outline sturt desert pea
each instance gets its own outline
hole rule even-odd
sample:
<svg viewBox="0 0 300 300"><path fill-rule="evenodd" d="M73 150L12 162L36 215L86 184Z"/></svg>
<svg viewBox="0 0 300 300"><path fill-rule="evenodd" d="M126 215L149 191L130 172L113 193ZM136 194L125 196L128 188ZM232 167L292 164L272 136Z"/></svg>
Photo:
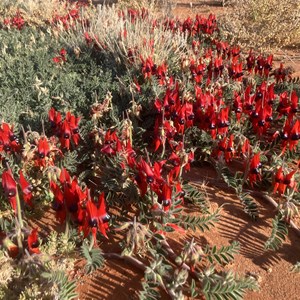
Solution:
<svg viewBox="0 0 300 300"><path fill-rule="evenodd" d="M284 154L288 146L290 151L295 151L296 148L300 139L300 121L297 119L295 122L293 118L289 116L286 120L284 124L283 129L280 131L276 131L273 136L273 138L275 138L280 135L282 150L281 155Z"/></svg>
<svg viewBox="0 0 300 300"><path fill-rule="evenodd" d="M250 162L249 171L248 177L251 185L252 187L253 185L256 181L260 181L262 177L261 176L260 169L262 165L260 161L260 153L256 153L253 157Z"/></svg>
<svg viewBox="0 0 300 300"><path fill-rule="evenodd" d="M32 230L27 239L28 247L30 255L31 254L38 254L40 253L38 237L38 229L36 228Z"/></svg>
<svg viewBox="0 0 300 300"><path fill-rule="evenodd" d="M158 202L161 203L162 206L164 211L168 211L169 210L172 203L172 187L166 183L163 183L160 190L157 194L158 194Z"/></svg>
<svg viewBox="0 0 300 300"><path fill-rule="evenodd" d="M0 127L0 151L4 151L8 153L13 152L19 152L20 149L21 151L21 146L17 137L14 133L13 130L13 126L11 126L7 123L3 122Z"/></svg>
<svg viewBox="0 0 300 300"><path fill-rule="evenodd" d="M22 191L23 199L25 203L31 207L33 207L32 198L33 197L32 192L32 186L26 179L23 174L22 170L21 169L19 173L20 177L19 181Z"/></svg>
<svg viewBox="0 0 300 300"><path fill-rule="evenodd" d="M110 218L111 217L107 214L105 202L105 197L104 193L100 193L98 200L98 203L95 203L88 195L88 199L86 205L88 222L85 224L88 224L88 228L87 228L83 231L87 232L91 231L94 238L94 241L96 241L96 236L98 229L102 234L102 235L108 238L106 231L108 230L109 226L108 221L109 223Z"/></svg>
<svg viewBox="0 0 300 300"><path fill-rule="evenodd" d="M12 258L16 258L19 254L19 249L17 245L8 237L7 236L5 233L1 232L0 233L0 246L7 250L8 255Z"/></svg>
<svg viewBox="0 0 300 300"><path fill-rule="evenodd" d="M294 177L294 176L297 171L298 170L294 170L289 173L285 175L284 175L282 167L279 167L275 175L274 182L274 188L273 193L274 193L278 192L280 196L281 195L284 194L287 188L294 189L296 188L296 183Z"/></svg>
<svg viewBox="0 0 300 300"><path fill-rule="evenodd" d="M13 175L10 169L9 170L5 170L2 174L2 185L4 192L4 194L8 199L16 215L17 213L17 199L18 195L17 184L13 177Z"/></svg>

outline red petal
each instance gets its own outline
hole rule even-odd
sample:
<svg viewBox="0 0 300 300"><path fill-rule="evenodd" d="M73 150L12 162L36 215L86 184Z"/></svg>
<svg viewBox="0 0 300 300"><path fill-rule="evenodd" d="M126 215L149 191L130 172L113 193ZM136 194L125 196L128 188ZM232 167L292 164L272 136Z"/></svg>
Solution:
<svg viewBox="0 0 300 300"><path fill-rule="evenodd" d="M71 178L68 172L65 168L62 168L59 179L62 184L69 183L71 182Z"/></svg>
<svg viewBox="0 0 300 300"><path fill-rule="evenodd" d="M33 203L31 201L32 197L32 193L30 189L31 187L31 185L27 181L24 176L22 170L20 170L20 185L22 189L23 195L23 199L25 203L32 207L33 207Z"/></svg>

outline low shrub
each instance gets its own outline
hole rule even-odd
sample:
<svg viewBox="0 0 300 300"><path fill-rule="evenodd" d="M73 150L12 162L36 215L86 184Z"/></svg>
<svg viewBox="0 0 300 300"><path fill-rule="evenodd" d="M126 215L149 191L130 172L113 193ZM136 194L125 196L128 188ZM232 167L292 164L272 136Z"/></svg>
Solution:
<svg viewBox="0 0 300 300"><path fill-rule="evenodd" d="M89 106L96 101L97 97L101 97L109 91L113 93L118 90L118 85L114 78L116 74L111 61L99 59L99 54L95 54L92 49L82 43L80 47L80 53L76 53L76 49L70 47L64 42L63 35L58 38L53 31L25 27L22 31L12 29L11 31L0 30L0 44L2 49L0 78L1 82L0 91L1 119L14 123L21 123L25 126L30 125L36 128L52 106L65 111L69 110L81 114L86 117L89 115ZM66 61L55 62L55 58L59 57L60 49L66 49Z"/></svg>

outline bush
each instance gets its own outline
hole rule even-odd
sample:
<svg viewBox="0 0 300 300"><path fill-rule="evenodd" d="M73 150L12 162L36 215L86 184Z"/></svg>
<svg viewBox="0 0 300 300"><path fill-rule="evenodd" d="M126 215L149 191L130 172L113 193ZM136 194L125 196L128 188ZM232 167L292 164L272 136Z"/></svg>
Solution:
<svg viewBox="0 0 300 300"><path fill-rule="evenodd" d="M67 46L62 37L56 38L52 31L38 30L27 27L23 30L0 31L0 44L2 49L2 56L0 78L1 82L0 91L1 118L9 122L33 126L40 123L41 117L53 106L64 111L70 110L86 117L89 113L89 106L95 102L96 97L104 97L108 91L114 92L119 86L113 81L114 71L109 60L99 58L89 47L81 46L81 53L76 57L73 48ZM59 51L65 47L67 51L66 61L62 64L55 64L53 58L59 55Z"/></svg>

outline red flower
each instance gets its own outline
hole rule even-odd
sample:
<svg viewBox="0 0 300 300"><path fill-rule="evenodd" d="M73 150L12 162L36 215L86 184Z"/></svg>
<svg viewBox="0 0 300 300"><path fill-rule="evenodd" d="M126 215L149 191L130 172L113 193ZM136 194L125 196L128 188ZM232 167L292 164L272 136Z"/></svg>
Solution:
<svg viewBox="0 0 300 300"><path fill-rule="evenodd" d="M154 172L154 176L155 180L158 184L162 184L164 181L164 179L162 177L161 172L162 174L162 169L164 165L166 162L166 160L163 160L158 162L159 161L154 162L154 168L153 166Z"/></svg>
<svg viewBox="0 0 300 300"><path fill-rule="evenodd" d="M97 229L107 238L108 238L106 231L108 228L108 224L110 217L106 212L106 208L104 194L103 192L99 197L98 202L98 204L95 204L90 198L87 203L88 222L89 228L88 232L91 230L94 237L94 241L96 241L96 237Z"/></svg>
<svg viewBox="0 0 300 300"><path fill-rule="evenodd" d="M61 147L66 149L68 150L70 149L70 145L71 131L70 124L68 123L66 119L62 122L60 133L60 139Z"/></svg>
<svg viewBox="0 0 300 300"><path fill-rule="evenodd" d="M50 147L48 143L47 139L45 136L41 136L38 142L38 152L37 165L44 167L46 166L46 158L50 152Z"/></svg>
<svg viewBox="0 0 300 300"><path fill-rule="evenodd" d="M213 107L214 106L208 106L207 110L205 112L201 117L202 120L200 124L200 128L206 130L208 130L207 129L211 131L211 135L214 140L216 138L217 130L217 115Z"/></svg>
<svg viewBox="0 0 300 300"><path fill-rule="evenodd" d="M285 175L283 174L282 167L280 167L277 171L275 175L274 185L274 189L273 191L275 194L277 190L280 195L284 194L287 187L294 189L296 188L296 184L295 182L294 175L297 171L298 170L294 170L289 173L290 174Z"/></svg>
<svg viewBox="0 0 300 300"><path fill-rule="evenodd" d="M71 17L73 19L78 19L79 17L79 13L78 9L75 8L69 11L70 18Z"/></svg>
<svg viewBox="0 0 300 300"><path fill-rule="evenodd" d="M193 126L194 122L195 114L194 116L193 108L193 104L188 102L187 101L184 105L185 107L185 111L186 127L188 128Z"/></svg>
<svg viewBox="0 0 300 300"><path fill-rule="evenodd" d="M276 83L280 82L284 82L286 78L287 74L287 70L283 67L283 63L280 63L280 67L274 70L274 75L276 79Z"/></svg>
<svg viewBox="0 0 300 300"><path fill-rule="evenodd" d="M288 117L286 121L283 129L280 133L280 136L282 140L282 148L283 146L282 155L286 150L286 148L289 143L289 147L290 151L291 151L295 150L297 146L300 139L300 121L298 118L294 123L292 117ZM276 136L276 135L277 134L273 135Z"/></svg>
<svg viewBox="0 0 300 300"><path fill-rule="evenodd" d="M290 111L290 96L288 92L286 91L282 93L281 92L278 106L276 110L279 114L279 118L283 115L288 115L288 114Z"/></svg>
<svg viewBox="0 0 300 300"><path fill-rule="evenodd" d="M236 115L237 121L241 121L240 120L243 110L243 106L240 95L235 91L234 93L234 97L233 110L235 111Z"/></svg>
<svg viewBox="0 0 300 300"><path fill-rule="evenodd" d="M147 191L148 183L152 183L149 181L147 181L147 178L142 171L139 171L137 175L135 176L135 180L137 184L140 191L140 193L141 197L145 196L145 195Z"/></svg>
<svg viewBox="0 0 300 300"><path fill-rule="evenodd" d="M15 258L17 257L19 253L19 249L17 245L12 242L5 234L0 232L0 245L4 247L7 250L8 254L11 258Z"/></svg>
<svg viewBox="0 0 300 300"><path fill-rule="evenodd" d="M138 173L135 178L136 182L138 186L142 197L146 194L148 185L153 189L153 185L155 184L155 174L151 167L150 168L149 164L144 161L144 159L141 159L139 163L137 163L136 168L137 166Z"/></svg>
<svg viewBox="0 0 300 300"><path fill-rule="evenodd" d="M273 119L272 114L272 106L267 104L263 105L263 104L262 100L258 100L256 104L255 110L252 112L251 116L251 120L254 131L261 135L266 132L270 125L270 123Z"/></svg>
<svg viewBox="0 0 300 300"><path fill-rule="evenodd" d="M261 56L259 56L257 60L257 64L255 68L255 73L257 73L260 75L265 75L266 77L268 76L271 69L272 69L273 59L273 55L269 55L266 59Z"/></svg>
<svg viewBox="0 0 300 300"><path fill-rule="evenodd" d="M50 188L52 191L54 195L54 199L52 204L52 208L56 211L56 216L61 223L62 223L65 221L66 217L66 208L64 202L64 195L62 191L58 185L55 182L51 181L50 184Z"/></svg>
<svg viewBox="0 0 300 300"><path fill-rule="evenodd" d="M3 186L5 196L8 198L12 207L16 214L17 212L17 200L18 194L16 181L14 179L11 170L7 170L2 173L2 188Z"/></svg>
<svg viewBox="0 0 300 300"><path fill-rule="evenodd" d="M291 96L291 104L289 113L291 114L295 114L299 112L300 112L299 98L298 97L296 91L292 91Z"/></svg>
<svg viewBox="0 0 300 300"><path fill-rule="evenodd" d="M297 146L300 139L300 121L298 118L297 120L294 124L294 125L291 130L289 138L289 143L290 147L289 147L291 151L296 149Z"/></svg>
<svg viewBox="0 0 300 300"><path fill-rule="evenodd" d="M158 201L162 204L164 211L168 211L169 210L172 203L172 187L165 183L162 186L161 190L159 193L158 197Z"/></svg>
<svg viewBox="0 0 300 300"><path fill-rule="evenodd" d="M191 60L190 65L190 69L192 76L194 79L196 83L201 83L206 70L206 66L204 62L203 64L201 60L200 60L199 64L196 65L194 60Z"/></svg>
<svg viewBox="0 0 300 300"><path fill-rule="evenodd" d="M61 114L58 112L52 107L49 111L48 115L49 117L49 119L51 123L51 127L55 129L56 129L60 126L62 119Z"/></svg>
<svg viewBox="0 0 300 300"><path fill-rule="evenodd" d="M1 125L0 130L0 151L4 151L3 150L9 153L12 151L17 152L21 149L21 146L17 137L13 132L13 126L11 126L8 124L3 122Z"/></svg>
<svg viewBox="0 0 300 300"><path fill-rule="evenodd" d="M51 108L48 114L49 115L49 119L51 123L51 127L55 129L56 135L59 137L61 145L62 148L66 148L68 150L70 149L70 145L71 139L75 145L76 147L80 141L79 126L80 117L76 117L69 112L66 113L66 116L64 121L62 122L61 114L58 112L53 108Z"/></svg>
<svg viewBox="0 0 300 300"><path fill-rule="evenodd" d="M90 45L91 44L93 40L90 36L88 32L84 32L84 37L87 44L88 45Z"/></svg>
<svg viewBox="0 0 300 300"><path fill-rule="evenodd" d="M261 180L260 167L261 169L260 157L260 153L258 153L254 155L250 163L249 174L248 176L250 181L251 186L253 186L253 183L257 181L257 180Z"/></svg>
<svg viewBox="0 0 300 300"><path fill-rule="evenodd" d="M274 188L273 193L275 193L278 189L280 185L283 182L284 178L283 169L281 166L277 171L275 175L274 182Z"/></svg>
<svg viewBox="0 0 300 300"><path fill-rule="evenodd" d="M151 78L152 75L156 73L156 67L154 63L153 62L152 58L150 57L145 60L141 57L142 65L142 72L143 74L145 79L150 78Z"/></svg>
<svg viewBox="0 0 300 300"><path fill-rule="evenodd" d="M66 56L67 52L63 47L60 51L60 55L63 62L64 61L65 63L66 59Z"/></svg>
<svg viewBox="0 0 300 300"><path fill-rule="evenodd" d="M117 136L116 132L115 131L111 133L111 132L112 131L108 130L105 135L104 141L104 145L101 149L101 152L110 155L115 155L122 150L122 147L121 142Z"/></svg>
<svg viewBox="0 0 300 300"><path fill-rule="evenodd" d="M59 55L53 58L52 57L53 62L57 64L62 64L60 63L66 62L66 56L67 52L63 47L60 51Z"/></svg>
<svg viewBox="0 0 300 300"><path fill-rule="evenodd" d="M63 185L71 183L71 178L68 172L65 168L62 168L60 174L59 180L61 183Z"/></svg>
<svg viewBox="0 0 300 300"><path fill-rule="evenodd" d="M221 76L222 74L223 69L224 69L222 57L216 57L214 61L214 76L217 77Z"/></svg>
<svg viewBox="0 0 300 300"><path fill-rule="evenodd" d="M176 153L172 152L168 160L173 166L173 167L169 173L168 178L169 178L169 182L171 183L178 178L180 172L181 166L181 160L179 156Z"/></svg>
<svg viewBox="0 0 300 300"><path fill-rule="evenodd" d="M11 19L11 25L16 27L17 29L21 30L23 27L25 23L24 19L23 18L20 13L21 12L17 12L15 16Z"/></svg>
<svg viewBox="0 0 300 300"><path fill-rule="evenodd" d="M228 107L221 109L221 110L218 116L218 133L222 135L227 133L228 132L228 128L230 124L229 121L228 117L229 113L229 107Z"/></svg>
<svg viewBox="0 0 300 300"><path fill-rule="evenodd" d="M67 112L66 116L66 120L69 124L71 131L71 136L72 140L76 146L77 146L80 140L79 127L79 123L81 118L80 117L76 117L69 112Z"/></svg>
<svg viewBox="0 0 300 300"><path fill-rule="evenodd" d="M239 46L234 46L230 49L229 56L232 56L233 60L234 59L238 58L241 52L241 50Z"/></svg>
<svg viewBox="0 0 300 300"><path fill-rule="evenodd" d="M248 139L247 140L247 137L241 146L241 150L240 148L241 154L241 155L245 157L246 156L250 155L251 149L250 143Z"/></svg>
<svg viewBox="0 0 300 300"><path fill-rule="evenodd" d="M62 63L62 58L59 56L55 56L57 57L53 57L52 59L54 63L58 64Z"/></svg>
<svg viewBox="0 0 300 300"><path fill-rule="evenodd" d="M271 71L273 63L273 55L271 55L273 54L269 55L265 61L264 68L264 75L267 77L268 76L270 71Z"/></svg>
<svg viewBox="0 0 300 300"><path fill-rule="evenodd" d="M229 69L229 74L233 79L238 81L242 81L243 76L243 72L242 63L238 63L237 58L236 60L236 56L233 60L231 67Z"/></svg>
<svg viewBox="0 0 300 300"><path fill-rule="evenodd" d="M20 184L23 194L23 198L25 203L31 207L33 207L32 198L32 187L29 183L25 178L23 174L22 170L20 170Z"/></svg>
<svg viewBox="0 0 300 300"><path fill-rule="evenodd" d="M146 163L144 159L141 159L138 165L138 169L146 175L146 179L149 184L153 183L154 179L154 174L151 168L148 163Z"/></svg>
<svg viewBox="0 0 300 300"><path fill-rule="evenodd" d="M54 195L54 199L52 207L56 212L56 216L62 224L65 220L68 213L72 218L72 220L82 225L85 219L85 210L84 205L82 206L83 202L87 197L87 190L83 191L79 185L76 177L71 178L69 174L66 169L62 168L59 178L59 182L61 183L61 188L55 182L51 181L50 183L50 187Z"/></svg>
<svg viewBox="0 0 300 300"><path fill-rule="evenodd" d="M136 158L136 153L133 149L130 140L128 139L126 144L125 153L124 153L126 160L127 164L130 168L134 168L135 164L136 166L135 156Z"/></svg>
<svg viewBox="0 0 300 300"><path fill-rule="evenodd" d="M255 57L252 52L252 48L249 52L249 54L247 58L246 59L247 63L247 67L248 71L249 72L251 73L255 65Z"/></svg>
<svg viewBox="0 0 300 300"><path fill-rule="evenodd" d="M6 26L9 26L11 22L12 21L8 18L6 18L3 20L3 24Z"/></svg>
<svg viewBox="0 0 300 300"><path fill-rule="evenodd" d="M39 248L38 235L37 233L38 229L36 228L34 229L33 229L28 237L27 241L28 243L28 247L30 254L39 254L40 252Z"/></svg>
<svg viewBox="0 0 300 300"><path fill-rule="evenodd" d="M135 77L134 79L133 83L134 81L134 86L138 94L139 93L140 95L141 91L141 87L140 84L139 84L137 79Z"/></svg>
<svg viewBox="0 0 300 300"><path fill-rule="evenodd" d="M161 64L163 65L158 66L155 73L160 85L164 85L165 84L165 80L167 71L167 67L165 63Z"/></svg>
<svg viewBox="0 0 300 300"><path fill-rule="evenodd" d="M227 42L219 41L215 41L215 43L218 55L223 54L222 56L224 56L224 55L228 50L229 45L228 44Z"/></svg>
<svg viewBox="0 0 300 300"><path fill-rule="evenodd" d="M234 136L232 133L229 138L225 137L220 141L218 145L217 155L219 158L222 153L223 153L226 163L229 163L232 159L234 155L235 151L234 150Z"/></svg>

